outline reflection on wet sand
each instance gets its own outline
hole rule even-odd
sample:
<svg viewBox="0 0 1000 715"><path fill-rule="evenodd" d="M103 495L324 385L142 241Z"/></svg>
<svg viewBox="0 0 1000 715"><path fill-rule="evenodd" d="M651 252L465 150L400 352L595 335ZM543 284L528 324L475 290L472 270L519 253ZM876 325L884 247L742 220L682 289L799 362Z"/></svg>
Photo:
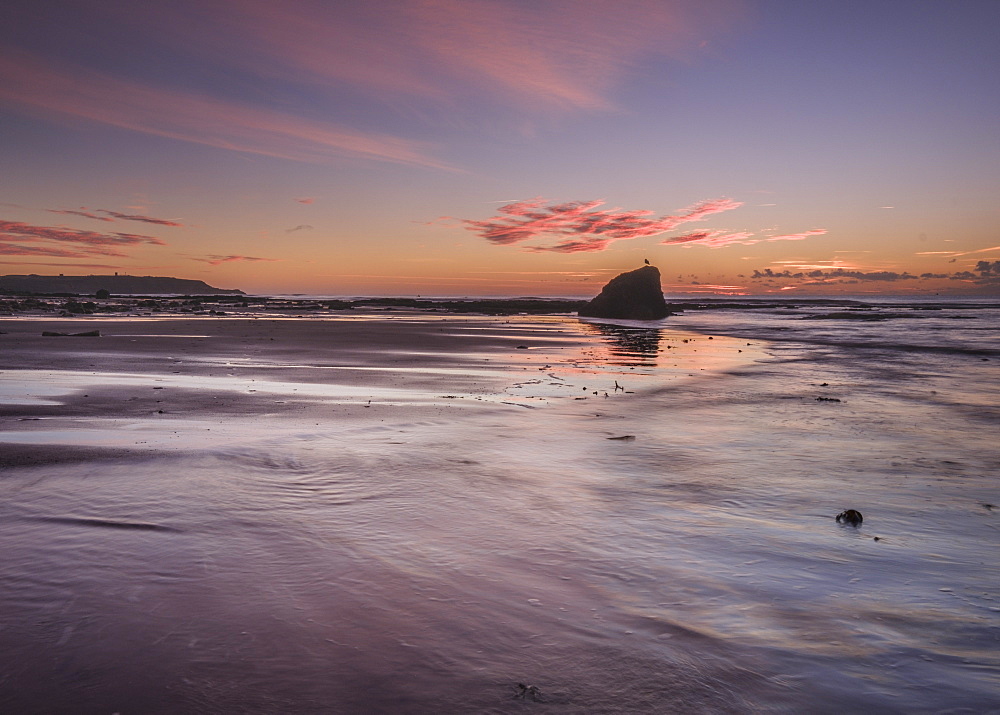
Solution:
<svg viewBox="0 0 1000 715"><path fill-rule="evenodd" d="M657 328L634 327L603 323L580 322L591 334L598 334L607 341L612 364L630 367L635 366L655 366L660 352L661 329Z"/></svg>
<svg viewBox="0 0 1000 715"><path fill-rule="evenodd" d="M559 316L267 320L199 318L152 321L104 320L93 342L47 339L36 321L0 318L0 582L0 711L89 713L482 712L556 708L561 712L989 712L996 709L996 578L984 565L995 561L997 312L971 320L859 321L848 336L822 321L722 310L650 323L593 324ZM836 523L835 515L853 508L865 513L858 528ZM81 333L71 318L43 326ZM211 338L161 339L173 333Z"/></svg>

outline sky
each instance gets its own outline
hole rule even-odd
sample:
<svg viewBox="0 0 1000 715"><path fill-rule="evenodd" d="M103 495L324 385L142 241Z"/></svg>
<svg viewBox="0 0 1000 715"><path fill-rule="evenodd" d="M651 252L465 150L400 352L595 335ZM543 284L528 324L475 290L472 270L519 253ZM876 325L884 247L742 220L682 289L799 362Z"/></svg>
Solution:
<svg viewBox="0 0 1000 715"><path fill-rule="evenodd" d="M649 261L659 268L667 294L1000 294L1000 3L996 0L465 0L175 0L158 4L96 0L7 0L0 16L0 273L170 275L263 294L590 296L613 276Z"/></svg>

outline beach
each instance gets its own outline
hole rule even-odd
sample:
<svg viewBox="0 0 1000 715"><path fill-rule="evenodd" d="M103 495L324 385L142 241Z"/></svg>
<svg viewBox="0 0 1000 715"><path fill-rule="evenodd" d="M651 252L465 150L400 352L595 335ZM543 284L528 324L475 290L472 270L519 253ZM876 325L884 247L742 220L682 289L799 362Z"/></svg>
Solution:
<svg viewBox="0 0 1000 715"><path fill-rule="evenodd" d="M1000 391L996 303L778 304L720 304L645 323L583 321L572 315L461 315L400 308L270 314L0 317L0 579L0 708L12 712L723 712L987 712L1000 709L999 449ZM862 512L857 528L834 520L846 508Z"/></svg>

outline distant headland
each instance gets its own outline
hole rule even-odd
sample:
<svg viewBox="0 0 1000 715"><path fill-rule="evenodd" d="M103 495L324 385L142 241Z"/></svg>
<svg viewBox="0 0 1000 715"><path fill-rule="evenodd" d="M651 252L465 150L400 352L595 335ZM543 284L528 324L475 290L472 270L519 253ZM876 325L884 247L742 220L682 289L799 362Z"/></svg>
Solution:
<svg viewBox="0 0 1000 715"><path fill-rule="evenodd" d="M120 275L116 273L112 275L87 275L83 276L65 275L0 275L0 292L10 294L23 294L50 295L55 294L96 295L100 292L121 295L195 295L244 294L242 290L216 288L200 280L165 277Z"/></svg>

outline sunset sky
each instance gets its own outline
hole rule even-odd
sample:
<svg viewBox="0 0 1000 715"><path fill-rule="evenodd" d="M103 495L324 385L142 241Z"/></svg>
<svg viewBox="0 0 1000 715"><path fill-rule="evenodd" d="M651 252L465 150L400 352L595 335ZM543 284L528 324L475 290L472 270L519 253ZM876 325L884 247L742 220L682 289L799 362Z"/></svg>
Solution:
<svg viewBox="0 0 1000 715"><path fill-rule="evenodd" d="M247 292L352 295L592 295L613 275L649 260L660 268L666 293L948 293L1000 295L1000 3L996 0L409 0L177 0L149 3L96 0L7 0L0 19L0 273L112 273L185 277Z"/></svg>

